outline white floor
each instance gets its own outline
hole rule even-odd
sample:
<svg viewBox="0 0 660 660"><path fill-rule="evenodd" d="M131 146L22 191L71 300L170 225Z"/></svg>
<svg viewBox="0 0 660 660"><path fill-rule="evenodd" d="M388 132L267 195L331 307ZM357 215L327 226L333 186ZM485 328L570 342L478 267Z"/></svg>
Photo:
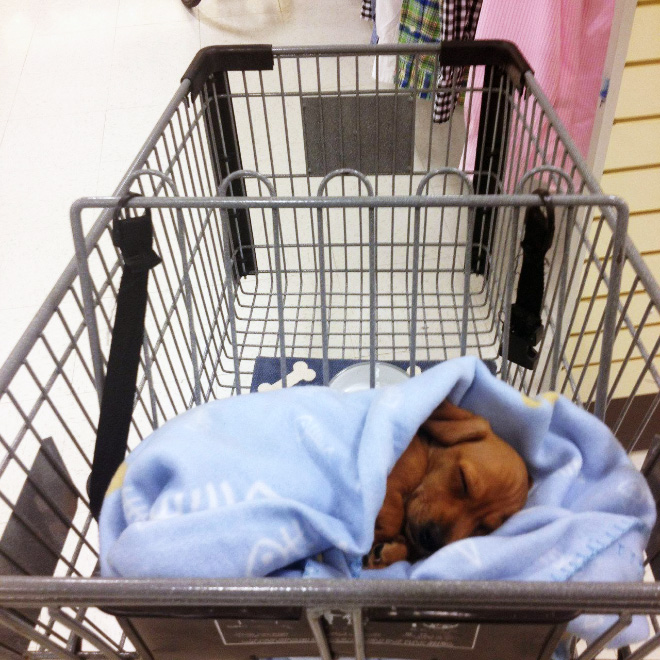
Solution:
<svg viewBox="0 0 660 660"><path fill-rule="evenodd" d="M68 212L72 201L81 196L111 193L177 86L182 75L199 47L215 44L247 42L292 45L342 43L368 43L371 27L359 18L360 0L204 0L192 13L175 0L0 0L0 365L4 361L73 254Z"/></svg>

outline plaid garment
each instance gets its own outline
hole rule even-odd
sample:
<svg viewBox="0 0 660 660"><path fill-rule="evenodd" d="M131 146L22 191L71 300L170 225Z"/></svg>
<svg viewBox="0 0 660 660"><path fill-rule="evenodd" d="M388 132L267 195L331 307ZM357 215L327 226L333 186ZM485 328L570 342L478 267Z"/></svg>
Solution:
<svg viewBox="0 0 660 660"><path fill-rule="evenodd" d="M399 43L437 43L440 39L441 30L440 21L440 0L403 0L399 30ZM397 81L400 87L407 88L428 89L432 87L434 78L437 74L437 55L414 55L398 56ZM421 98L429 97L427 93L421 93Z"/></svg>
<svg viewBox="0 0 660 660"><path fill-rule="evenodd" d="M361 17L366 20L374 20L374 9L372 4L372 0L362 0Z"/></svg>
<svg viewBox="0 0 660 660"><path fill-rule="evenodd" d="M441 41L452 40L474 40L483 0L439 0L434 3L440 5L440 37ZM440 67L437 82L439 88L444 88L450 91L441 91L436 94L434 105L433 120L437 123L444 123L450 119L456 106L460 92L464 86L466 77L464 70L451 67ZM429 70L428 60L420 64L417 72L413 72L411 58L400 57L399 62L400 70L398 76L399 84L403 87L409 86L412 79L414 85L418 85L420 74L422 78L420 87L427 88L431 86L424 78L424 73ZM368 20L374 20L374 0L362 0L361 17ZM402 10L409 6L417 4L432 4L421 0L404 0ZM410 43L414 41L408 38L411 32L407 32L405 38L400 29L399 42ZM433 57L432 72L435 64ZM404 68L408 65L408 71Z"/></svg>
<svg viewBox="0 0 660 660"><path fill-rule="evenodd" d="M482 5L482 0L442 0L442 41L455 40L473 40L475 37L477 25ZM447 66L440 68L438 79L438 87L448 89L452 91L441 91L436 94L433 117L434 122L441 123L448 121L452 115L462 88L465 84L465 70Z"/></svg>

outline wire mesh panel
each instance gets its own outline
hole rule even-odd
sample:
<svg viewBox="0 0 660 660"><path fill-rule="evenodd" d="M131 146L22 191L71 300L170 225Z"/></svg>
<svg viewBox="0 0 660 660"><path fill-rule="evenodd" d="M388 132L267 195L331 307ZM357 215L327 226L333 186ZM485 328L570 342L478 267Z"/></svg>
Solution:
<svg viewBox="0 0 660 660"><path fill-rule="evenodd" d="M76 657L90 653L168 657L181 635L172 627L170 642L148 640L135 631L136 608L168 605L165 588L80 580L93 575L98 558L97 535L86 492L122 264L112 239L112 223L151 209L155 249L164 261L151 272L143 349L129 444L130 449L165 421L201 402L250 391L258 359L274 359L281 379L292 360L402 361L413 366L468 354L493 362L500 376L528 395L552 388L603 417L629 451L645 445L657 424L659 395L660 290L625 234L628 210L620 200L603 196L532 76L515 53L445 43L439 60L454 67L446 87L414 81L408 88L377 82L383 57L396 57L399 73L430 59L435 81L439 61L434 47L269 49L264 47L212 49L190 71L113 197L79 200L71 210L78 260L69 265L0 374L0 568L9 577L0 588L0 654ZM229 590L199 584L200 603L181 585L172 588L178 615L195 613L214 637L191 643L204 658L219 638L215 618L241 622L248 604L269 621L302 621L307 653L365 655L365 647L383 657L377 625L418 623L452 626L438 604L493 625L493 611L512 625L545 625L529 657L550 657L568 620L583 611L621 616L610 634L585 651L584 658L595 657L632 614L658 611L656 587L565 585L565 592L531 585L517 601L506 585L435 585L425 592L377 585L373 594L358 584L331 585L308 601L296 587L283 615L285 590L277 590L278 601L262 603L256 586L246 581ZM522 266L520 245L528 211L548 204L554 206L555 236L546 257L540 333L531 367L517 363L511 343L511 311ZM433 97L440 92L459 100L451 122L433 123ZM348 616L344 630L323 617L334 608ZM645 657L659 642L657 635L634 654ZM470 641L467 622L454 651ZM64 580L27 580L26 575L53 575ZM367 608L404 608L397 615Z"/></svg>

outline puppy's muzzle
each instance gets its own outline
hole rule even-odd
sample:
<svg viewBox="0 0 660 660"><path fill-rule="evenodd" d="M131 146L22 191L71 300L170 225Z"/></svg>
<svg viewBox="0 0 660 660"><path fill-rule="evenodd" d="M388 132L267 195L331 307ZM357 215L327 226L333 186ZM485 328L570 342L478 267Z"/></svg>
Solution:
<svg viewBox="0 0 660 660"><path fill-rule="evenodd" d="M427 556L437 551L445 545L445 536L444 531L441 526L434 522L430 522L419 524L409 522L406 526L406 536L410 544L415 547L421 556Z"/></svg>

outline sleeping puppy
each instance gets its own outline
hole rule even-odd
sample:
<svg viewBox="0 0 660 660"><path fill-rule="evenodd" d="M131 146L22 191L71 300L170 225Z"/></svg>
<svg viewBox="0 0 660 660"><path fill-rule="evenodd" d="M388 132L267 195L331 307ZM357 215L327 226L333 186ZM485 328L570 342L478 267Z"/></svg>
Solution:
<svg viewBox="0 0 660 660"><path fill-rule="evenodd" d="M525 464L516 451L493 432L487 420L444 400L422 426L393 468L388 478L385 500L376 520L373 547L362 563L368 568L383 568L401 560L413 562L428 556L448 543L472 536L488 534L523 507L526 502L530 481Z"/></svg>

